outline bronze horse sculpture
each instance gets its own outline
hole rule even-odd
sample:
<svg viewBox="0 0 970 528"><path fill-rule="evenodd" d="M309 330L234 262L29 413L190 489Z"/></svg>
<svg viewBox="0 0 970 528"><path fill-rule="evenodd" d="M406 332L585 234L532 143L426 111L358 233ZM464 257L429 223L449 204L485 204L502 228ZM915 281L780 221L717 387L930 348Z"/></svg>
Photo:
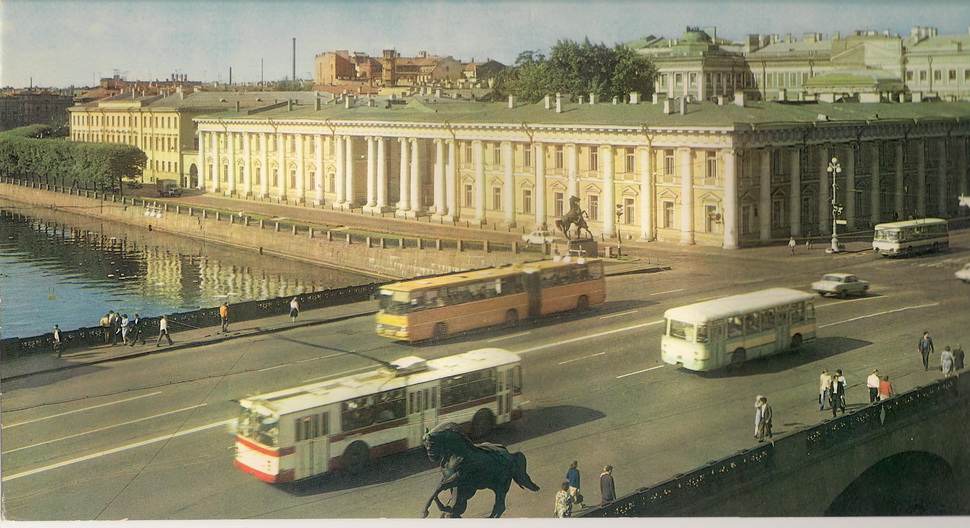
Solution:
<svg viewBox="0 0 970 528"><path fill-rule="evenodd" d="M475 444L467 437L461 427L452 422L444 422L427 432L422 439L430 460L439 463L442 473L442 479L427 502L423 511L423 517L427 517L433 501L446 517L460 518L465 511L468 501L479 489L491 489L495 494L495 501L490 517L499 518L505 510L505 498L513 481L522 488L534 491L540 490L526 472L526 456L519 452L511 453L502 445L489 443ZM449 506L442 504L438 497L441 492L451 489L453 504Z"/></svg>
<svg viewBox="0 0 970 528"><path fill-rule="evenodd" d="M583 230L585 230L590 238L592 238L592 234L584 217L587 213L579 207L580 198L573 196L569 198L570 205L570 209L563 217L555 222L556 227L560 230L567 239L571 239L569 232L572 226L576 224L577 230L577 239L581 236Z"/></svg>

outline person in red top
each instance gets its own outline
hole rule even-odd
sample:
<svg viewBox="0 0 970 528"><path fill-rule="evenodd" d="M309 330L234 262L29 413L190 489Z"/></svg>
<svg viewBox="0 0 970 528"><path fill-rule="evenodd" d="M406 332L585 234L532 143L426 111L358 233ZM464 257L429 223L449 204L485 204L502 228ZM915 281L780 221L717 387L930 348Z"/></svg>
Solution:
<svg viewBox="0 0 970 528"><path fill-rule="evenodd" d="M883 376L880 381L878 395L879 393L879 400L884 401L895 395L894 394L894 391L889 381L889 376Z"/></svg>
<svg viewBox="0 0 970 528"><path fill-rule="evenodd" d="M221 331L224 333L228 332L228 328L229 308L228 304L224 302L219 308L219 312L222 324Z"/></svg>

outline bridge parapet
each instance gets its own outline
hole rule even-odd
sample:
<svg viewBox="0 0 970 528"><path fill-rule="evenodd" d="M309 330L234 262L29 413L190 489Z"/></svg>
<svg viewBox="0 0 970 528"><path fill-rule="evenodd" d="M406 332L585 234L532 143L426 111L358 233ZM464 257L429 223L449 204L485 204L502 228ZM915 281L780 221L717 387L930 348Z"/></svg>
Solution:
<svg viewBox="0 0 970 528"><path fill-rule="evenodd" d="M857 444L862 444L925 420L967 399L970 375L945 378L926 386L919 387L889 400L871 404L859 410L777 438L774 442L749 450L740 450L735 454L649 487L643 487L610 503L573 513L579 517L658 517L720 515L760 515L737 506L727 514L722 506L726 503L743 504L746 490L759 486L783 474L805 472L807 466L821 462L834 452L843 452Z"/></svg>

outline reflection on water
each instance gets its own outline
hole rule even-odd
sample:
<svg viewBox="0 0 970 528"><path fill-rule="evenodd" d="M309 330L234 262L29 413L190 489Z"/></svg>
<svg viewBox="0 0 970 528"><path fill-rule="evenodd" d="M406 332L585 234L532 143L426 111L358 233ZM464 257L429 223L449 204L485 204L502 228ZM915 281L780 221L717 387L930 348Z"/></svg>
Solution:
<svg viewBox="0 0 970 528"><path fill-rule="evenodd" d="M0 200L0 336L5 337L26 337L49 332L54 323L66 330L97 325L100 318L110 310L131 315L137 313L148 317L235 302L266 299L372 282L372 277L235 250L215 244L135 228L50 209Z"/></svg>

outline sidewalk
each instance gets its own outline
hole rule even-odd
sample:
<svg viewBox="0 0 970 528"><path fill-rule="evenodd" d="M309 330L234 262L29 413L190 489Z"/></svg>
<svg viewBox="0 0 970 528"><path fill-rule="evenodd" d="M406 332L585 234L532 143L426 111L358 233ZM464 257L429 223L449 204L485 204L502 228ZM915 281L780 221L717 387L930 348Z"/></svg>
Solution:
<svg viewBox="0 0 970 528"><path fill-rule="evenodd" d="M51 352L37 353L3 362L0 381L7 381L46 372L53 372L85 366L209 344L235 339L330 323L355 317L371 315L377 311L377 301L366 301L312 310L301 311L296 323L291 321L288 315L280 315L259 319L230 323L228 333L222 334L219 326L189 329L180 329L177 324L172 324L171 333L174 344L169 346L164 339L161 346L156 346L158 335L146 335L145 345L126 346L121 344L66 349L60 359Z"/></svg>

